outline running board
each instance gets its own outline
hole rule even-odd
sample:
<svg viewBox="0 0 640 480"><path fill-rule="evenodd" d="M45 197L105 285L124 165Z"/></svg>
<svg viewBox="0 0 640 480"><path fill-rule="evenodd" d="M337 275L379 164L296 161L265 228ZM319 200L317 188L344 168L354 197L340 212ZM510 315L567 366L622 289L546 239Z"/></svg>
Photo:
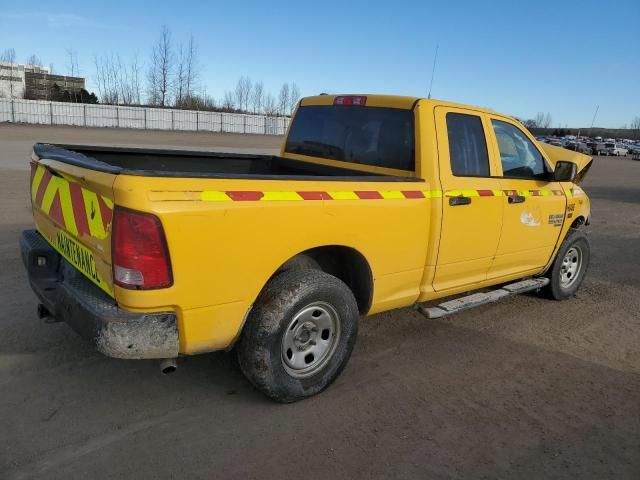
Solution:
<svg viewBox="0 0 640 480"><path fill-rule="evenodd" d="M417 309L429 319L435 319L450 315L458 312L479 306L495 302L510 296L540 289L549 283L549 278L533 278L506 285L498 289L488 292L481 292L472 294L442 303L434 307L427 307L418 305Z"/></svg>

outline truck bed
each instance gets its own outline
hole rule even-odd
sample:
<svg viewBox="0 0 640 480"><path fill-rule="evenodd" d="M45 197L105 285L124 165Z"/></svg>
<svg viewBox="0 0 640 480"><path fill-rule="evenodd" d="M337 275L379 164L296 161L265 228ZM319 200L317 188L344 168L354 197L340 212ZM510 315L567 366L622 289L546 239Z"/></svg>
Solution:
<svg viewBox="0 0 640 480"><path fill-rule="evenodd" d="M39 143L34 146L34 153L41 159L49 159L108 173L144 176L241 179L339 180L352 181L421 181L416 178L369 173L347 168L340 168L284 158L279 156L266 155L192 151L73 145L43 144Z"/></svg>

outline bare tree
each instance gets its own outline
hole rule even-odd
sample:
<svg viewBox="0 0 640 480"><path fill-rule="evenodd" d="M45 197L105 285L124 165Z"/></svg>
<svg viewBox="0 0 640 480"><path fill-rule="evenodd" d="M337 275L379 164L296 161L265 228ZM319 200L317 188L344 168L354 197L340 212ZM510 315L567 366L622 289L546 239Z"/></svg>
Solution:
<svg viewBox="0 0 640 480"><path fill-rule="evenodd" d="M10 66L14 66L12 65L15 64L16 60L16 54L14 49L13 48L9 48L5 50L4 50L1 56L0 57L0 61L4 63L10 64Z"/></svg>
<svg viewBox="0 0 640 480"><path fill-rule="evenodd" d="M130 83L131 99L131 103L137 105L141 104L141 85L140 76L141 66L137 54L135 54L129 68L130 74Z"/></svg>
<svg viewBox="0 0 640 480"><path fill-rule="evenodd" d="M149 103L165 106L168 104L169 91L173 78L175 68L174 64L175 58L174 52L171 43L171 34L167 26L163 25L160 36L152 50L151 61L147 76Z"/></svg>
<svg viewBox="0 0 640 480"><path fill-rule="evenodd" d="M194 95L195 85L198 75L197 45L192 34L186 46L181 43L178 48L176 72L175 71L174 91L175 105L178 106L184 104L186 99L191 99ZM185 103L192 103L190 100Z"/></svg>
<svg viewBox="0 0 640 480"><path fill-rule="evenodd" d="M67 70L69 71L68 75L72 77L79 77L80 71L78 64L77 52L70 48L69 47L66 51L68 58ZM78 91L74 88L71 92L73 96L75 103L78 103Z"/></svg>
<svg viewBox="0 0 640 480"><path fill-rule="evenodd" d="M541 128L548 128L550 127L552 123L552 119L551 114L547 112L546 114L542 112L538 112L534 120L533 121L535 125L534 126L534 127Z"/></svg>
<svg viewBox="0 0 640 480"><path fill-rule="evenodd" d="M186 50L185 73L185 87L187 96L191 96L194 92L196 83L199 75L199 64L197 54L198 49L193 36L191 34ZM206 99L206 94L202 97Z"/></svg>
<svg viewBox="0 0 640 480"><path fill-rule="evenodd" d="M16 68L15 64L16 62L16 54L14 48L9 48L4 51L1 56L0 60L3 64L0 68L0 75L9 77L9 98L14 98L16 92L14 86L15 83L14 78L14 71Z"/></svg>
<svg viewBox="0 0 640 480"><path fill-rule="evenodd" d="M206 111L212 111L216 110L216 103L214 99L206 93L206 89L203 88L203 91L199 94L195 92L189 95L184 97L182 106L181 107L186 109Z"/></svg>
<svg viewBox="0 0 640 480"><path fill-rule="evenodd" d="M640 133L640 116L636 116L632 121L630 125L630 127L632 130L639 131Z"/></svg>
<svg viewBox="0 0 640 480"><path fill-rule="evenodd" d="M259 113L262 109L264 98L264 86L262 82L256 82L253 87L253 90L251 95L251 99L252 109L253 113Z"/></svg>
<svg viewBox="0 0 640 480"><path fill-rule="evenodd" d="M97 84L101 102L107 104L120 104L119 67L119 58L117 61L113 54L109 55L104 55L100 57L94 55L94 63L96 72L95 76Z"/></svg>
<svg viewBox="0 0 640 480"><path fill-rule="evenodd" d="M235 96L233 92L227 91L226 91L223 98L221 107L225 111L232 111L234 110L236 105L235 102Z"/></svg>
<svg viewBox="0 0 640 480"><path fill-rule="evenodd" d="M30 65L36 67L41 67L42 63L39 57L38 58L35 54L31 54L28 58L26 62L27 65Z"/></svg>
<svg viewBox="0 0 640 480"><path fill-rule="evenodd" d="M115 54L99 56L94 56L94 63L96 72L95 77L100 97L102 103L109 104L118 104L133 105L141 103L140 66L138 56L134 54L133 61L127 66L120 56Z"/></svg>
<svg viewBox="0 0 640 480"><path fill-rule="evenodd" d="M249 77L241 76L236 85L235 92L235 99L236 105L238 109L244 112L248 111L249 104L252 87L252 83Z"/></svg>
<svg viewBox="0 0 640 480"><path fill-rule="evenodd" d="M178 107L182 104L183 100L183 96L186 95L185 80L185 70L186 72L184 47L181 42L178 47L177 58L177 64L175 73L174 84L174 92L175 106Z"/></svg>
<svg viewBox="0 0 640 480"><path fill-rule="evenodd" d="M300 100L301 94L299 89L295 82L292 82L290 88L289 97L288 114L291 115L296 107L299 100Z"/></svg>
<svg viewBox="0 0 640 480"><path fill-rule="evenodd" d="M117 55L117 62L118 68L116 76L117 82L118 97L119 103L127 105L140 104L139 68L137 54L133 59L132 63L128 66L124 63L119 55Z"/></svg>
<svg viewBox="0 0 640 480"><path fill-rule="evenodd" d="M79 69L77 56L77 52L70 48L69 47L66 51L68 59L67 67L68 75L72 77L77 77L80 73Z"/></svg>
<svg viewBox="0 0 640 480"><path fill-rule="evenodd" d="M214 98L210 96L205 93L203 93L200 98L201 98L201 105L200 109L209 111L213 110L217 108L216 102Z"/></svg>
<svg viewBox="0 0 640 480"><path fill-rule="evenodd" d="M290 104L290 88L288 83L284 83L281 88L279 93L278 100L278 113L281 115L286 115Z"/></svg>
<svg viewBox="0 0 640 480"><path fill-rule="evenodd" d="M263 110L266 115L271 116L278 114L278 106L275 97L269 92L264 96L263 106Z"/></svg>

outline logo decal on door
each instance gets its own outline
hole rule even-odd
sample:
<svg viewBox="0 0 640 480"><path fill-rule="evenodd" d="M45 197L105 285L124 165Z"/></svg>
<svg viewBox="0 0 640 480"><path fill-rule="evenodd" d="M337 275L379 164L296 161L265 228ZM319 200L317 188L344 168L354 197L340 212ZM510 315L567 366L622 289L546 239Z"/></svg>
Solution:
<svg viewBox="0 0 640 480"><path fill-rule="evenodd" d="M534 207L533 209L523 209L523 210L520 216L520 220L523 225L530 227L537 227L541 225L542 221L542 215L539 209Z"/></svg>
<svg viewBox="0 0 640 480"><path fill-rule="evenodd" d="M560 213L558 214L550 214L548 220L549 218L549 224L552 225L557 226L561 226L563 222L564 214Z"/></svg>

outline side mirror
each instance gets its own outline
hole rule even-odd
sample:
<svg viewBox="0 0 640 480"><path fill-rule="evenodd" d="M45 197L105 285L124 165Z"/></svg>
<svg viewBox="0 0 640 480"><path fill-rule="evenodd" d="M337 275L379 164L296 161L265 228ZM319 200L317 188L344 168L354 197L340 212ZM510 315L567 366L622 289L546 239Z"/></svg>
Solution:
<svg viewBox="0 0 640 480"><path fill-rule="evenodd" d="M559 182L572 182L576 179L577 175L577 166L575 163L567 161L558 161L555 165L555 169L553 175L553 180Z"/></svg>

